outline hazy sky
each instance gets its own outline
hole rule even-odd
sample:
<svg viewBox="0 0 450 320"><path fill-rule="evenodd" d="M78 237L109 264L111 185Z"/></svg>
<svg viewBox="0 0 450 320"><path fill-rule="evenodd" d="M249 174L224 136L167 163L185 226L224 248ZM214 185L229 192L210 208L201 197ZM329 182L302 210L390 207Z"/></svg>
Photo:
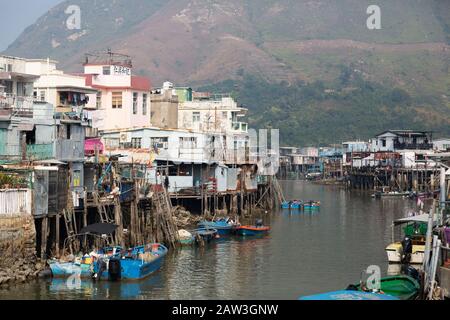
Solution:
<svg viewBox="0 0 450 320"><path fill-rule="evenodd" d="M9 44L11 44L21 33L25 28L32 24L42 15L55 5L63 1L64 0L14 0L10 1L6 0L0 0L0 51L5 50Z"/></svg>

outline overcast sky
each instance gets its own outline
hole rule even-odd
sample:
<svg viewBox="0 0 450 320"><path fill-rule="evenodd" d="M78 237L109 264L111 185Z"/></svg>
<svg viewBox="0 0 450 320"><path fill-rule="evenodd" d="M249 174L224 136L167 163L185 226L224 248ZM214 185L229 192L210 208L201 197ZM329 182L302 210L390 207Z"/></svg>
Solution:
<svg viewBox="0 0 450 320"><path fill-rule="evenodd" d="M35 22L35 21L52 7L64 0L10 0L12 1L4 0L0 0L0 51L5 50L21 33L24 29Z"/></svg>

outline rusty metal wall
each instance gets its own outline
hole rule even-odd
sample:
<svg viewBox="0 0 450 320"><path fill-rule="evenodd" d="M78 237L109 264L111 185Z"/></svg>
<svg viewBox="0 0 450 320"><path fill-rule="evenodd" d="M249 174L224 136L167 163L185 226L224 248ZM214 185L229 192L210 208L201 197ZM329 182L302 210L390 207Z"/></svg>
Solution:
<svg viewBox="0 0 450 320"><path fill-rule="evenodd" d="M9 190L0 190L0 215L6 215L10 216L15 215L31 215L32 207L32 191L28 189L13 189Z"/></svg>

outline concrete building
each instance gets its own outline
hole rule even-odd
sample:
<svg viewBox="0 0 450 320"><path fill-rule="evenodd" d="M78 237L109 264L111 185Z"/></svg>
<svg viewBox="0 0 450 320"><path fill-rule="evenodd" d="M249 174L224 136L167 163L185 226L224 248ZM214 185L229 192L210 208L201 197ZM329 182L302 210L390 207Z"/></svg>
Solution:
<svg viewBox="0 0 450 320"><path fill-rule="evenodd" d="M150 96L151 84L148 78L133 75L133 68L131 60L125 56L114 54L109 51L106 55L94 56L87 56L84 66L84 76L86 80L86 85L101 92L96 98L97 112L95 116L94 125L100 131L108 130L129 129L150 126L150 114L151 116Z"/></svg>
<svg viewBox="0 0 450 320"><path fill-rule="evenodd" d="M432 141L432 137L431 133L422 131L406 130L390 130L382 133L376 136L371 142L371 151L376 152L394 152L400 150L430 150L433 148Z"/></svg>
<svg viewBox="0 0 450 320"><path fill-rule="evenodd" d="M173 84L169 82L165 82L162 88L152 90L150 95L151 101L151 116L150 120L152 125L153 126L166 129L178 129L178 107L179 103L178 90L174 89ZM186 96L183 97L186 99Z"/></svg>
<svg viewBox="0 0 450 320"><path fill-rule="evenodd" d="M237 102L229 95L214 95L207 93L194 93L193 100L180 103L179 108L179 128L201 131L212 132L230 132L240 134L248 132L248 124L239 120L246 116L248 110L238 106Z"/></svg>

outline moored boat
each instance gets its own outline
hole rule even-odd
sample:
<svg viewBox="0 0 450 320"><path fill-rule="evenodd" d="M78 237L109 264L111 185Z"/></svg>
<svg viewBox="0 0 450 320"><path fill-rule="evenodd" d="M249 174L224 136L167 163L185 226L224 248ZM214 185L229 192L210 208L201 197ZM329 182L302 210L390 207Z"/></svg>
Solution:
<svg viewBox="0 0 450 320"><path fill-rule="evenodd" d="M409 276L403 275L396 276L386 277L380 280L380 293L394 297L400 300L413 300L417 298L420 292L420 286L419 282L415 279ZM364 285L359 284L354 287L360 292L368 292L364 289Z"/></svg>
<svg viewBox="0 0 450 320"><path fill-rule="evenodd" d="M160 269L169 250L162 244L155 243L144 246L135 247L130 249L124 253L114 255L106 259L99 259L94 265L94 274L93 278L99 280L109 280L113 281L120 280L139 280L147 277Z"/></svg>
<svg viewBox="0 0 450 320"><path fill-rule="evenodd" d="M208 243L212 241L217 238L218 234L218 230L217 229L207 228L201 228L191 231L196 241L202 241Z"/></svg>
<svg viewBox="0 0 450 320"><path fill-rule="evenodd" d="M290 209L291 202L289 201L284 201L283 203L282 201L281 208L284 209Z"/></svg>
<svg viewBox="0 0 450 320"><path fill-rule="evenodd" d="M107 259L113 256L119 255L122 251L122 248L117 246L118 247L108 247L84 256L71 259L69 259L73 261L57 260L53 260L49 261L49 267L51 271L52 276L56 278L67 278L73 275L77 275L83 279L87 279L92 277L94 273L95 264L98 259Z"/></svg>
<svg viewBox="0 0 450 320"><path fill-rule="evenodd" d="M297 201L293 201L290 206L291 209L301 209L302 205L302 202L300 201L295 200Z"/></svg>
<svg viewBox="0 0 450 320"><path fill-rule="evenodd" d="M231 219L218 219L220 220L212 221L201 221L197 226L201 229L213 229L217 230L218 234L221 235L227 235L231 234L233 230L237 228L240 225Z"/></svg>
<svg viewBox="0 0 450 320"><path fill-rule="evenodd" d="M263 235L268 233L271 229L270 227L266 226L264 226L262 221L258 220L254 226L240 226L240 227L236 229L237 234L243 236L250 236Z"/></svg>
<svg viewBox="0 0 450 320"><path fill-rule="evenodd" d="M304 203L303 208L306 210L316 210L320 209L321 205L320 201L309 201Z"/></svg>
<svg viewBox="0 0 450 320"><path fill-rule="evenodd" d="M398 264L400 263L405 264L423 264L425 253L425 244L428 220L430 216L427 214L396 220L393 224L392 229L392 243L386 247L386 251L389 263ZM394 231L396 226L404 226L403 231L404 236L402 241L395 241L395 233Z"/></svg>

